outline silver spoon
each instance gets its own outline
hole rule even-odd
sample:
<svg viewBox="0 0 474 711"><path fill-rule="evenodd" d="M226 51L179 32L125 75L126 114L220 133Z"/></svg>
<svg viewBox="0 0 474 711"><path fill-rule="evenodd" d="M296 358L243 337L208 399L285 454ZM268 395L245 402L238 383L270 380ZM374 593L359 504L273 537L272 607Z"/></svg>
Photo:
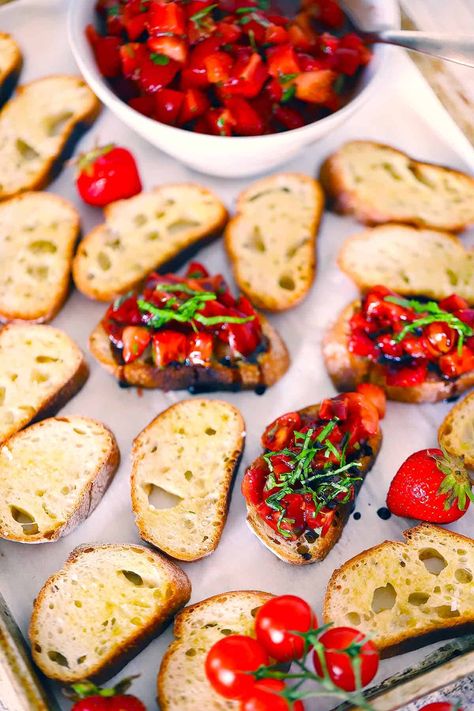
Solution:
<svg viewBox="0 0 474 711"><path fill-rule="evenodd" d="M363 22L361 22L357 12L345 2L341 2L341 5L353 24L355 29L364 41L368 43L379 43L399 46L417 52L430 55L460 64L474 67L474 35L449 34L415 31L409 31L392 29L366 30L362 29Z"/></svg>

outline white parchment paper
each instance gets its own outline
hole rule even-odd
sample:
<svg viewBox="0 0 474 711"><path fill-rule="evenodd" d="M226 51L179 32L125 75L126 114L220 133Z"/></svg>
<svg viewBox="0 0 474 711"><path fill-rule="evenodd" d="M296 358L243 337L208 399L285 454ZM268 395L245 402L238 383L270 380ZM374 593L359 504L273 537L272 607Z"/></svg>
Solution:
<svg viewBox="0 0 474 711"><path fill-rule="evenodd" d="M324 368L320 350L322 336L328 324L356 293L355 287L337 268L335 258L344 239L361 228L354 221L327 213L323 219L318 246L318 276L310 295L300 307L271 319L287 341L293 364L285 377L262 396L248 393L210 395L225 398L240 408L247 424L247 443L221 543L214 554L200 562L183 565L193 584L192 602L226 590L253 589L301 594L320 612L325 587L333 570L353 555L388 538L400 538L400 532L412 523L395 517L383 522L375 512L384 505L388 484L399 465L412 451L437 444L437 428L450 407L447 403L419 406L390 403L383 425L384 439L381 453L358 498L356 509L362 514L360 520L350 519L340 541L323 563L300 567L288 566L269 553L247 529L240 483L245 466L258 455L261 429L276 416L335 394ZM140 396L135 389L124 390L88 356L92 374L83 390L64 408L64 412L91 416L104 421L117 435L123 462L108 492L92 516L72 534L56 543L30 546L0 540L0 589L25 635L34 598L47 577L61 567L72 548L84 542L140 542L131 512L129 485L130 465L129 456L132 439L161 411L188 394L147 391ZM316 174L322 159L346 139L369 138L393 144L418 157L465 169L474 169L474 151L407 58L394 49L382 90L341 128L281 169ZM49 74L76 71L66 38L67 0L18 0L0 10L0 30L14 33L26 57L21 82ZM83 139L79 149L85 149L95 143L114 141L131 149L137 158L146 189L170 181L197 181L216 191L232 210L236 195L249 181L216 179L194 173L150 146L105 110L93 128ZM133 687L150 709L156 708L156 675L163 653L173 636L170 628L127 666L126 674L142 674ZM87 336L104 312L104 305L93 303L74 291L54 323L68 332L87 353ZM84 233L101 220L101 211L82 205L73 186L73 169L69 167L49 189L72 200L81 211ZM203 249L198 258L213 272L219 270L232 279L221 241ZM400 656L381 664L380 679L422 658L427 649ZM450 528L466 534L472 530L473 510ZM318 701L320 711L331 706ZM467 232L465 242L473 241Z"/></svg>

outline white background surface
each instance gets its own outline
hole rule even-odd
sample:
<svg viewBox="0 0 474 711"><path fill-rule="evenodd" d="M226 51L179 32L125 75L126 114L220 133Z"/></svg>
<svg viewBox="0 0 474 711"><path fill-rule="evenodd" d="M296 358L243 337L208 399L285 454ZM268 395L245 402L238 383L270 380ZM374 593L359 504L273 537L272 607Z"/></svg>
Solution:
<svg viewBox="0 0 474 711"><path fill-rule="evenodd" d="M395 517L383 522L375 512L384 504L388 485L397 468L412 451L437 444L436 430L451 406L444 404L418 406L390 403L383 425L384 442L380 455L359 496L356 509L363 515L358 522L351 518L340 541L323 563L296 568L285 564L269 553L247 529L240 483L246 465L259 453L259 437L264 426L278 415L336 394L324 369L319 346L326 326L356 293L355 287L337 268L334 260L344 239L361 228L350 219L325 214L318 243L318 278L307 300L291 312L270 318L286 339L293 362L288 374L260 398L253 393L217 394L210 397L224 397L240 408L247 423L247 444L232 499L228 520L217 552L200 562L183 565L193 584L192 602L226 590L253 588L277 593L294 592L306 598L319 613L326 584L335 567L359 552L388 538L397 538L412 522ZM56 543L31 546L0 541L0 588L24 633L27 628L33 600L46 578L60 567L71 550L78 544L88 542L139 542L132 515L129 497L130 447L133 437L161 411L188 394L148 391L141 398L135 389L121 390L112 378L88 356L92 372L85 387L62 411L102 419L116 434L122 454L122 464L108 492L92 516L72 534ZM315 175L323 158L343 141L354 138L370 138L392 143L420 158L474 170L474 152L409 61L395 50L382 94L373 98L351 121L325 141L315 145L283 168ZM26 57L21 82L47 74L76 71L64 36L67 0L20 0L0 10L0 30L14 33ZM245 181L211 179L188 170L143 142L106 111L82 141L81 149L110 140L131 148L136 157L147 189L167 181L198 181L216 191L231 208ZM75 291L54 323L68 332L87 352L87 336L104 312L104 305L91 302ZM170 628L127 666L125 674L142 673L134 688L150 709L155 708L155 679L162 655L173 636ZM70 198L81 210L84 233L101 220L101 212L81 205L73 187L73 170L69 167L49 189ZM220 270L230 279L230 272L220 241L200 252L198 259L213 271ZM425 655L427 648L382 663L379 679L403 668ZM472 510L451 529L469 534L474 515Z"/></svg>

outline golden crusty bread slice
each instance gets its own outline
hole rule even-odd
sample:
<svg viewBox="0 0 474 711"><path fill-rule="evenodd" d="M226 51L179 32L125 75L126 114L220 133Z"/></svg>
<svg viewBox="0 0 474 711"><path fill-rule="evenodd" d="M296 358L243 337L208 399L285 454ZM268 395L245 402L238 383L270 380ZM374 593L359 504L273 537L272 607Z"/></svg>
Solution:
<svg viewBox="0 0 474 711"><path fill-rule="evenodd" d="M78 138L81 130L88 127L96 117L100 108L99 102L82 78L75 76L57 75L38 79L19 88L15 96L3 108L0 114L0 164L1 168L0 189L0 201L23 192L40 189L49 183L73 148L74 140Z"/></svg>
<svg viewBox="0 0 474 711"><path fill-rule="evenodd" d="M51 326L41 325L10 324L0 331L0 443L33 421L55 413L82 387L88 377L88 368L82 352L70 337L64 332Z"/></svg>
<svg viewBox="0 0 474 711"><path fill-rule="evenodd" d="M323 560L338 541L348 520L353 504L353 500L347 503L339 505L336 510L334 522L325 536L316 538L313 542L308 542L303 536L295 541L287 541L268 525L257 512L257 506L247 503L247 522L250 528L265 546L279 558L288 563L295 565L308 565ZM382 434L380 430L377 434L370 438L367 443L372 453L365 455L358 460L361 464L357 474L362 480L355 483L354 487L356 496L366 476L374 464L382 442ZM309 406L299 411L301 415L307 414L317 416L321 405L317 404Z"/></svg>
<svg viewBox="0 0 474 711"><path fill-rule="evenodd" d="M338 256L338 265L357 285L363 292L381 283L400 294L407 295L422 295L440 300L455 292L472 304L474 303L474 250L465 248L457 237L445 232L416 228L404 225L388 224L369 229L346 240Z"/></svg>
<svg viewBox="0 0 474 711"><path fill-rule="evenodd" d="M175 640L169 647L163 658L158 675L158 701L161 711L193 711L198 708L208 711L227 711L240 709L239 702L226 699L213 690L206 677L204 670L205 658L212 645L225 636L231 634L242 634L254 637L255 617L259 608L273 596L268 593L257 591L233 591L216 595L188 607L178 614L175 620L174 629Z"/></svg>
<svg viewBox="0 0 474 711"><path fill-rule="evenodd" d="M148 388L159 388L165 390L175 390L188 389L192 392L202 392L214 390L232 390L264 388L272 385L283 376L289 366L289 355L285 344L278 333L267 320L259 315L262 325L262 332L268 343L268 349L258 354L254 363L246 360L238 361L236 366L228 366L219 362L214 363L210 366L179 364L163 368L158 368L151 364L140 360L124 365L118 364L113 354L109 338L101 323L96 327L89 338L89 349L96 360L121 382L134 386Z"/></svg>
<svg viewBox="0 0 474 711"><path fill-rule="evenodd" d="M226 401L199 399L182 400L162 412L138 435L133 444L131 486L133 511L141 537L174 558L189 561L196 560L212 553L217 547L225 524L233 479L238 467L244 444L245 424L239 411Z"/></svg>
<svg viewBox="0 0 474 711"><path fill-rule="evenodd" d="M391 222L407 223L422 227L457 232L474 223L474 178L459 171L433 164L421 162L390 146L368 141L352 141L343 145L325 161L321 169L320 178L328 197L337 211L352 214L363 223L372 224Z"/></svg>
<svg viewBox="0 0 474 711"><path fill-rule="evenodd" d="M326 333L323 344L323 355L327 370L336 388L340 391L351 391L356 389L357 385L363 382L372 382L382 387L390 400L412 403L437 402L460 394L467 390L474 385L474 371L468 372L453 380L445 380L438 377L435 373L429 372L427 380L422 384L406 387L387 385L383 370L378 364L371 361L367 358L350 353L348 346L350 331L350 320L353 314L360 308L361 302L357 300L348 305L341 313L335 322Z"/></svg>
<svg viewBox="0 0 474 711"><path fill-rule="evenodd" d="M120 456L115 438L111 431L102 424L89 418L73 416L46 419L16 434L0 447L0 537L24 543L41 543L53 541L69 533L91 514L101 499L112 479L119 464Z"/></svg>
<svg viewBox="0 0 474 711"><path fill-rule="evenodd" d="M13 90L20 73L22 64L22 55L18 45L12 36L6 33L0 32L0 105L4 103L9 97Z"/></svg>
<svg viewBox="0 0 474 711"><path fill-rule="evenodd" d="M162 556L142 546L121 544L90 544L74 549L61 569L46 581L35 601L29 630L33 659L42 672L50 678L66 683L78 681L86 678L101 682L113 676L163 629L172 617L190 598L191 584L185 573L177 566Z"/></svg>
<svg viewBox="0 0 474 711"><path fill-rule="evenodd" d="M471 393L452 408L441 424L438 431L438 437L440 445L449 453L462 458L466 466L470 469L474 469L474 393Z"/></svg>
<svg viewBox="0 0 474 711"><path fill-rule="evenodd" d="M280 173L257 181L239 195L237 206L237 213L226 227L225 242L238 287L260 308L273 311L281 311L293 307L306 296L314 280L316 261L316 237L324 205L324 196L319 183L306 175L297 173Z"/></svg>
<svg viewBox="0 0 474 711"><path fill-rule="evenodd" d="M69 202L53 194L44 192L28 192L0 203L0 254L2 265L0 276L0 321L15 321L43 322L52 319L60 309L66 298L69 286L71 264L75 244L79 235L80 221L78 212Z"/></svg>
<svg viewBox="0 0 474 711"><path fill-rule="evenodd" d="M168 265L177 266L184 261L201 246L217 237L227 221L227 211L219 199L207 189L196 184L182 184L164 185L126 200L121 200L107 206L104 211L105 222L92 230L80 243L73 265L73 276L77 288L92 299L109 301L135 287L152 271L163 269Z"/></svg>
<svg viewBox="0 0 474 711"><path fill-rule="evenodd" d="M329 581L324 602L324 621L340 625L355 626L370 636L385 657L429 643L437 638L456 636L468 628L474 628L474 543L472 539L431 524L423 523L404 532L405 543L386 541L361 553L345 563L333 573Z"/></svg>

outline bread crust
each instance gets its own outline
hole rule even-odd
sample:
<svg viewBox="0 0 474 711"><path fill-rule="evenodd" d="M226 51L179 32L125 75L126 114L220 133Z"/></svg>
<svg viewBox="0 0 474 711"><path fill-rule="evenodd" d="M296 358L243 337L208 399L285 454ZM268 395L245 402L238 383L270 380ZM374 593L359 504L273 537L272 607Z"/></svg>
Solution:
<svg viewBox="0 0 474 711"><path fill-rule="evenodd" d="M466 373L452 381L445 381L430 372L427 380L423 383L415 386L404 387L387 385L385 375L382 367L366 358L351 354L348 348L348 342L350 331L349 322L351 317L361 306L360 300L356 300L346 307L326 333L323 343L323 355L328 373L338 391L353 391L360 383L370 382L378 385L384 389L388 399L408 403L433 403L457 396L474 385L474 371Z"/></svg>
<svg viewBox="0 0 474 711"><path fill-rule="evenodd" d="M172 664L173 655L183 642L183 634L186 621L195 611L206 607L211 603L217 602L224 607L229 597L254 595L262 605L274 596L273 594L255 590L246 590L244 591L232 591L215 595L187 607L177 614L175 618L173 632L175 639L169 646L162 659L157 679L157 698L159 706L162 711L170 711L173 707L171 700L166 696L166 692L164 686L164 680ZM203 704L204 700L200 699L200 703ZM228 702L231 703L237 704L237 702Z"/></svg>
<svg viewBox="0 0 474 711"><path fill-rule="evenodd" d="M236 207L237 211L227 225L224 236L224 243L232 267L235 280L239 287L248 297L257 308L273 312L282 312L294 307L305 299L314 281L316 273L316 247L318 231L324 208L324 194L321 186L318 181L300 173L280 173L269 178L264 178L254 183L239 194ZM291 180L299 180L303 179L312 185L315 202L318 207L313 216L312 224L309 233L310 238L309 243L305 248L308 253L308 264L310 268L311 276L307 283L306 288L297 295L293 292L288 292L287 302L283 303L269 296L263 297L249 287L236 250L233 244L233 233L241 220L245 219L244 207L249 195L254 192L256 186L260 184L263 186L276 177Z"/></svg>
<svg viewBox="0 0 474 711"><path fill-rule="evenodd" d="M335 522L325 536L317 539L313 543L309 543L302 537L292 542L287 541L271 528L257 513L257 507L246 502L247 510L247 524L264 545L279 558L285 562L295 565L308 565L323 560L338 541L351 512L353 501L336 507ZM362 464L357 473L362 476L362 481L355 482L354 487L356 497L367 475L374 464L382 442L382 432L377 433L367 441L372 450L372 455L365 456L358 460ZM298 411L300 414L317 415L321 404L315 404ZM311 559L304 559L309 554Z"/></svg>
<svg viewBox="0 0 474 711"><path fill-rule="evenodd" d="M375 206L371 207L361 205L355 192L350 190L346 185L340 165L341 156L339 150L325 159L320 169L319 178L327 196L331 208L341 214L353 214L359 222L369 225L375 225L390 222L400 222L397 217L379 212ZM352 144L368 144L378 148L387 149L409 160L410 167L424 166L435 167L441 171L458 176L461 180L468 181L474 189L474 178L462 172L446 166L416 160L404 152L384 143L360 140L361 141L351 141ZM444 224L444 230L452 232L459 232L467 228L468 224L456 222ZM411 224L417 227L426 227L438 229L430 224L413 216L412 218L403 220L403 224Z"/></svg>
<svg viewBox="0 0 474 711"><path fill-rule="evenodd" d="M456 422L459 415L472 405L474 409L474 391L461 401L454 405L442 422L438 430L438 439L440 444L447 452L463 459L464 463L469 469L474 470L474 442L471 438L468 443L470 448L464 447L457 447L452 443L447 440L451 432L456 429Z"/></svg>
<svg viewBox="0 0 474 711"><path fill-rule="evenodd" d="M89 517L101 500L111 482L120 463L120 454L117 442L114 435L110 429L99 421L86 417L65 416L54 419L69 422L71 418L79 422L84 421L101 428L108 437L109 448L107 454L102 460L94 475L83 489L81 497L67 520L58 522L45 534L40 533L20 536L14 536L0 529L1 537L6 539L28 544L53 542L69 534L83 521ZM23 435L26 430L22 430L8 439L8 446ZM28 428L28 431L41 429L48 420L43 420Z"/></svg>
<svg viewBox="0 0 474 711"><path fill-rule="evenodd" d="M376 644L382 658L388 658L420 647L430 643L451 637L456 634L463 634L474 630L474 621L466 621L461 618L451 618L439 621L439 627L433 631L428 624L425 628L416 631L415 635L407 628L401 633L395 636L392 642L386 645ZM323 606L323 619L324 623L332 622L330 615L331 593L339 577L349 571L353 563L363 560L368 556L394 543L387 540L360 553L344 563L332 573L327 586ZM422 523L402 532L406 544L410 543L411 538L421 530L426 529L430 531L439 527L426 523ZM451 536L454 542L458 545L465 541L472 546L472 540L461 534L445 529L441 529L446 536Z"/></svg>
<svg viewBox="0 0 474 711"><path fill-rule="evenodd" d="M188 562L202 559L215 551L220 541L227 518L233 484L236 476L245 445L245 423L239 410L223 400L202 400L210 404L223 404L234 411L239 421L240 427L240 433L239 442L235 444L235 449L229 454L225 465L226 473L223 482L223 491L217 500L213 504L220 514L218 527L213 528L207 549L201 553L190 555L180 552L168 545L162 540L158 542L152 535L147 534L140 516L140 504L136 495L137 481L139 476L140 460L138 456L139 439L148 431L153 428L159 419L177 409L181 409L185 401L181 401L172 405L158 415L134 440L132 446L132 462L131 485L132 509L135 516L135 521L142 539L157 547L165 553L175 559ZM183 527L183 535L186 535L186 531Z"/></svg>
<svg viewBox="0 0 474 711"><path fill-rule="evenodd" d="M79 85L88 88L89 98L89 103L78 116L68 122L62 133L62 138L57 155L44 161L43 169L31 177L30 181L24 184L22 188L12 193L6 193L0 190L0 201L16 196L24 192L41 190L46 187L61 169L63 160L68 158L76 141L93 123L101 111L101 103L88 87L86 83L81 77L72 75L52 75L48 77L42 77L18 87L14 101L24 93L32 85L42 81L46 78L75 79ZM8 104L3 107L0 117L6 108Z"/></svg>
<svg viewBox="0 0 474 711"><path fill-rule="evenodd" d="M11 42L12 49L14 50L11 65L2 72L0 72L0 107L8 100L14 89L19 78L21 72L23 61L22 54L18 45L12 36L8 33L0 32L0 39L7 40Z"/></svg>
<svg viewBox="0 0 474 711"><path fill-rule="evenodd" d="M36 664L46 673L40 664L40 658L38 653L35 649L36 633L40 605L45 604L50 590L62 577L70 566L81 556L99 548L108 549L120 548L144 551L155 558L158 565L165 571L173 591L166 604L147 627L142 629L137 628L136 634L121 645L102 657L101 662L95 665L88 678L98 684L102 684L116 674L147 645L167 627L176 611L185 605L191 596L191 583L183 570L163 556L143 546L129 544L125 545L113 544L85 544L74 549L70 554L61 570L51 576L45 583L34 601L33 612L29 628L29 634L32 650L32 655ZM62 673L47 673L47 677L66 683L79 681L83 678L78 674L69 673L65 667Z"/></svg>
<svg viewBox="0 0 474 711"><path fill-rule="evenodd" d="M47 311L38 310L26 318L20 309L13 311L9 311L0 307L0 322L39 323L43 323L51 321L60 311L66 300L69 292L71 280L71 268L75 246L79 238L80 232L80 217L77 210L70 201L58 195L47 193L47 199L51 200L55 200L69 209L74 220L71 229L67 252L67 257L69 264L69 268L64 273L60 281L57 285L56 297L50 309ZM28 200L30 196L39 194L34 192L28 191L9 199L12 200L21 201ZM0 203L0 212L3 205L7 204L10 200L6 200Z"/></svg>
<svg viewBox="0 0 474 711"><path fill-rule="evenodd" d="M263 334L269 340L269 350L258 355L256 364L245 361L239 362L238 367L230 367L218 363L210 367L202 366L177 365L160 369L146 363L137 361L120 366L114 359L108 336L101 324L96 327L89 338L89 349L95 359L121 383L144 388L158 388L166 391L187 389L191 392L203 392L215 390L229 390L252 389L271 386L284 375L290 364L287 348L280 336L264 317L260 316Z"/></svg>
<svg viewBox="0 0 474 711"><path fill-rule="evenodd" d="M177 269L196 254L200 249L218 238L227 222L228 218L228 212L217 196L211 191L195 183L182 183L180 184L167 184L163 187L169 188L192 187L211 195L215 200L220 209L219 214L215 221L209 224L206 233L196 238L192 238L189 243L184 249L178 250L169 258L164 261L157 260L154 266L147 270L146 274L141 274L138 278L130 279L121 289L108 290L93 286L87 278L87 271L81 258L83 253L87 251L88 245L94 240L97 233L101 233L107 223L108 216L115 210L118 203L111 203L104 208L104 223L98 225L91 230L81 241L72 265L72 270L74 282L79 291L94 300L108 302L129 291L140 286L151 271L158 271L163 273ZM154 191L159 192L161 187L156 187Z"/></svg>

